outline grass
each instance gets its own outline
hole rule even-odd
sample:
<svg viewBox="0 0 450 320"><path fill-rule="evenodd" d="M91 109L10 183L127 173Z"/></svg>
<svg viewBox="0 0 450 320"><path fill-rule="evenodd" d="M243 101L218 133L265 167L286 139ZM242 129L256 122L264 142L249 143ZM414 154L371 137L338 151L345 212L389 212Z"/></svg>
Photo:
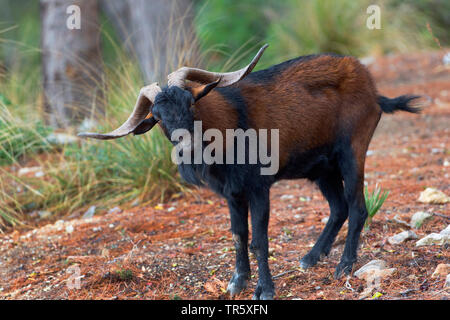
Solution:
<svg viewBox="0 0 450 320"><path fill-rule="evenodd" d="M53 131L44 125L37 113L26 110L39 110L39 92L27 95L28 85L21 87L13 84L21 75L13 74L2 78L0 85L0 183L0 230L10 227L26 226L32 216L41 211L48 211L51 219L82 211L91 205L95 205L106 210L120 204L130 207L132 203L143 205L149 203L165 201L171 194L187 190L180 182L176 167L171 161L170 155L172 146L157 127L148 134L135 137L131 136L113 141L81 140L75 143L56 147L47 142L47 136ZM104 66L106 83L103 87L105 114L97 117L98 126L89 130L103 132L119 126L129 115L135 103L140 89L143 85L139 66L117 45L116 63ZM38 166L44 174L41 178L31 175L18 175L19 168ZM64 133L76 133L77 128L68 128ZM40 87L39 77L33 85Z"/></svg>
<svg viewBox="0 0 450 320"><path fill-rule="evenodd" d="M368 213L368 217L365 223L365 229L368 229L375 215L379 210L387 198L389 194L389 191L382 191L377 185L371 194L369 192L367 187L365 187L364 197L365 195L365 202Z"/></svg>
<svg viewBox="0 0 450 320"><path fill-rule="evenodd" d="M45 138L51 133L52 129L44 125L42 121L28 122L24 122L14 117L6 106L0 101L0 165L9 165L15 163L26 155L31 156L45 151L49 151L53 148Z"/></svg>
<svg viewBox="0 0 450 320"><path fill-rule="evenodd" d="M302 55L328 52L346 55L362 56L397 51L406 51L433 45L431 36L427 34L426 19L419 10L407 4L398 5L395 10L389 7L389 1L377 1L381 9L381 29L369 30L366 26L366 20L369 16L366 12L367 7L373 3L368 0L357 1L345 0L338 1L330 0L319 0L315 1L301 0L286 0L284 9L272 19L280 23L272 23L268 31L267 38L272 47L277 48L275 52L269 53L277 56L280 61Z"/></svg>

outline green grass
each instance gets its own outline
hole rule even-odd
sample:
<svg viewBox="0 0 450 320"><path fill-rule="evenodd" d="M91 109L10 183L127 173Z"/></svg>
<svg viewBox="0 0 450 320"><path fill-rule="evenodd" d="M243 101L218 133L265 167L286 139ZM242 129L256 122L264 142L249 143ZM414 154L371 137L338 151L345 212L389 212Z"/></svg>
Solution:
<svg viewBox="0 0 450 320"><path fill-rule="evenodd" d="M51 220L77 212L81 212L91 205L107 209L119 204L128 206L137 201L141 205L156 202L162 202L175 192L186 191L185 185L181 185L176 166L172 163L170 155L172 146L157 127L146 135L128 137L112 141L80 140L76 143L55 147L49 144L46 138L52 131L40 121L39 112L29 112L29 110L39 110L39 92L27 95L31 82L21 88L13 83L23 74L13 74L0 81L0 160L0 231L9 226L26 226L31 213L42 210L50 212ZM105 66L104 104L106 108L104 115L98 118L98 126L89 130L103 132L118 126L127 119L136 101L140 87L144 86L138 66L117 46L116 62ZM23 166L40 166L45 175L39 178L32 175L18 176L17 171ZM73 128L66 131L76 133L77 129ZM34 85L40 87L39 77Z"/></svg>
<svg viewBox="0 0 450 320"><path fill-rule="evenodd" d="M365 195L365 202L368 213L368 217L365 223L365 228L368 229L375 215L379 210L387 198L389 194L389 191L382 191L377 185L371 194L369 192L367 187L365 187L364 197Z"/></svg>
<svg viewBox="0 0 450 320"><path fill-rule="evenodd" d="M381 29L369 30L366 26L366 21L369 16L366 12L367 7L374 2L367 0L356 1L348 0L335 1L331 0L319 0L315 1L303 0L287 0L283 2L284 8L273 18L267 34L267 40L275 50L267 53L275 59L276 57L281 61L301 55L329 52L346 55L353 55L359 57L375 53L375 54L399 51L406 51L433 45L431 36L427 34L426 19L420 11L407 4L398 5L395 9L389 7L389 1L376 1L381 9Z"/></svg>

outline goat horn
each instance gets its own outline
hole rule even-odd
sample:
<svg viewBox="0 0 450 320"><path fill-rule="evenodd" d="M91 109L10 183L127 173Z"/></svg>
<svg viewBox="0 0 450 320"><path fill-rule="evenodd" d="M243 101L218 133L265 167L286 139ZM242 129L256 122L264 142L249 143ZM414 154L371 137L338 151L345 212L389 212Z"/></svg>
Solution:
<svg viewBox="0 0 450 320"><path fill-rule="evenodd" d="M145 131L149 130L158 122L152 117L150 112L156 96L161 90L157 82L153 84L146 86L141 89L135 106L133 111L127 120L118 128L106 134L92 133L91 132L79 133L78 136L84 138L91 138L105 140L120 138L134 132L138 134L142 133L142 129L140 126L145 120Z"/></svg>
<svg viewBox="0 0 450 320"><path fill-rule="evenodd" d="M217 87L224 87L229 86L239 81L249 74L253 69L256 65L262 55L264 51L268 46L266 43L258 52L249 65L239 70L233 72L223 73L217 73L195 68L183 67L172 73L168 77L168 86L177 86L181 88L185 88L185 80L188 80L206 84L216 81L221 77L221 80Z"/></svg>

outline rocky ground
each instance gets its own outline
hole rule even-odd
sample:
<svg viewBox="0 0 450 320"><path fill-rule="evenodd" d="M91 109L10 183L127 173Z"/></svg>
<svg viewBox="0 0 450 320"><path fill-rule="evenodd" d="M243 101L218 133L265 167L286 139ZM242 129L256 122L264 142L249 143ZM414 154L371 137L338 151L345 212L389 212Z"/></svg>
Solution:
<svg viewBox="0 0 450 320"><path fill-rule="evenodd" d="M277 299L448 299L450 295L449 272L450 204L446 202L450 193L450 148L449 144L450 122L450 67L443 64L444 51L383 57L374 61L366 60L377 81L379 90L383 95L392 96L408 93L423 95L427 107L421 115L399 114L383 116L369 149L366 165L366 180L370 190L377 184L390 192L385 204L375 216L369 229L364 232L353 276L336 280L332 275L343 249L346 227L340 233L330 255L312 269L300 270L298 261L312 247L322 228L329 211L325 201L315 185L305 181L283 181L274 186L271 193L270 264L275 280ZM0 235L0 299L228 299L225 289L234 267L234 251L231 240L227 207L224 201L205 189L157 206L130 209L112 208L108 214L86 218L60 220L28 231L15 231ZM434 188L444 193L438 204L419 202L419 197L426 188ZM256 284L256 275L248 287L237 299L250 299ZM255 259L251 259L253 276L257 274ZM410 225L419 218L425 220Z"/></svg>

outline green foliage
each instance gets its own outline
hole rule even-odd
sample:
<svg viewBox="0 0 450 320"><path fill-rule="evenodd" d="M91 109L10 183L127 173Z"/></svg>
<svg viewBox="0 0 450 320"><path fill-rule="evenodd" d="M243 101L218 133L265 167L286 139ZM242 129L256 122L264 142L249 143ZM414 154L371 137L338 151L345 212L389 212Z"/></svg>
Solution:
<svg viewBox="0 0 450 320"><path fill-rule="evenodd" d="M367 220L365 224L366 229L369 228L370 223L371 223L373 218L375 215L379 210L387 198L389 194L389 191L382 191L377 185L376 188L369 195L368 189L366 186L364 194L366 207L368 212L368 216Z"/></svg>
<svg viewBox="0 0 450 320"><path fill-rule="evenodd" d="M104 203L107 208L120 204L129 205L137 200L140 205L156 201L161 202L173 193L184 190L184 186L180 183L176 167L171 160L171 145L157 127L148 134L111 141L81 140L77 143L64 146L42 156L36 156L38 152L51 149L45 138L51 132L40 123L33 120L36 114L26 111L36 109L35 102L28 101L29 97L16 107L3 105L0 109L0 152L1 158L14 164L15 171L22 165L16 161L24 156L28 159L34 157L32 166L41 166L44 176L38 178L34 176L18 176L8 168L0 166L0 228L9 225L15 226L25 224L29 213L41 210L50 212L52 218L85 210L89 205L98 205ZM98 119L99 126L91 129L97 131L107 131L117 126L128 117L142 84L137 64L128 59L122 51L116 54L117 63L105 67L107 80L104 93L106 114ZM4 94L5 100L11 104L18 100L15 94ZM12 86L2 86L12 92Z"/></svg>
<svg viewBox="0 0 450 320"><path fill-rule="evenodd" d="M364 44L367 39L368 30L365 26L365 21L366 15L363 9L369 1L350 1L346 0L336 1L328 0L306 1L308 0L300 1L289 0L284 2L285 6L279 16L276 20L283 23L272 23L269 29L268 36L269 41L277 50L276 55L281 54L281 60L304 54L327 52L342 54L360 55L364 49Z"/></svg>
<svg viewBox="0 0 450 320"><path fill-rule="evenodd" d="M429 23L434 35L438 38L442 46L448 46L450 43L450 1L446 0L409 0L408 5L415 9L423 14L422 20L424 20ZM396 10L405 3L401 0L391 0L390 4L391 3L393 10Z"/></svg>
<svg viewBox="0 0 450 320"><path fill-rule="evenodd" d="M128 269L119 269L121 270L116 270L116 274L120 280L124 281L128 281L132 279L133 279L133 274L132 270Z"/></svg>
<svg viewBox="0 0 450 320"><path fill-rule="evenodd" d="M51 145L47 142L46 138L51 131L51 129L43 124L42 121L37 121L23 122L13 117L6 106L0 102L0 165L7 165L18 162L21 159L26 155L31 156L41 152L48 151L51 149Z"/></svg>
<svg viewBox="0 0 450 320"><path fill-rule="evenodd" d="M263 44L267 29L270 23L270 17L280 5L280 1L274 0L268 0L264 1L256 0L211 0L206 2L198 2L195 23L196 31L199 38L203 50L212 53L212 70L219 70L234 66L230 65L241 61L247 61L254 56L254 50ZM262 63L267 59L263 56ZM261 69L261 63L256 67Z"/></svg>
<svg viewBox="0 0 450 320"><path fill-rule="evenodd" d="M368 0L357 1L347 0L319 0L315 1L301 0L288 0L283 2L285 7L271 25L267 34L268 41L277 50L270 53L278 57L280 61L300 55L327 52L347 55L362 56L372 53L383 53L395 51L403 51L424 46L431 45L431 36L426 33L426 22L422 14L407 4L400 5L394 10L386 5L390 1L379 1L381 12L381 29L369 30L366 25L366 21L369 16L366 12L367 7L373 3Z"/></svg>

